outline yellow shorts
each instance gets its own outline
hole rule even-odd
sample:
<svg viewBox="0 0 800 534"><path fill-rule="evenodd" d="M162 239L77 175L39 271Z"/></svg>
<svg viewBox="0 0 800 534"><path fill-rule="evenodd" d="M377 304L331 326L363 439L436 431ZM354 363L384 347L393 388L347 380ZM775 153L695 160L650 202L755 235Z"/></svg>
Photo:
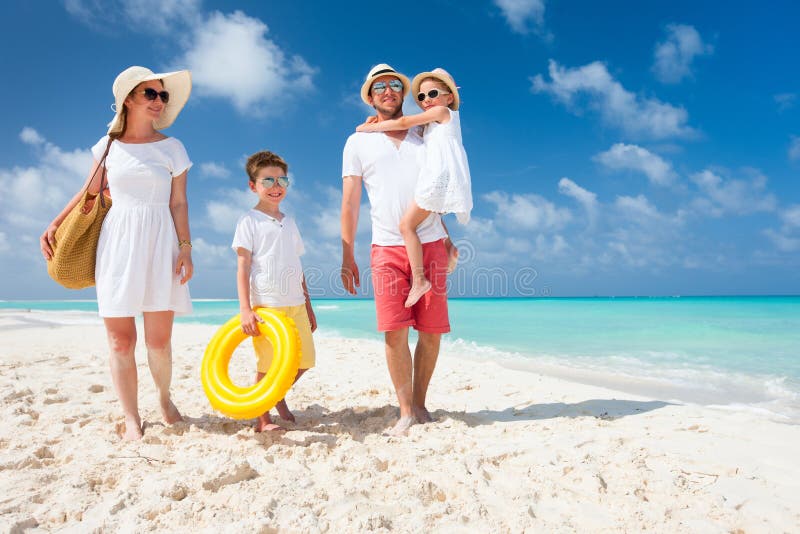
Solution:
<svg viewBox="0 0 800 534"><path fill-rule="evenodd" d="M315 362L315 352L310 323L306 309L305 304L295 306L283 306L269 307L269 309L285 313L289 318L293 319L298 330L301 343L301 359L299 369L308 369L314 366ZM258 372L262 373L266 373L271 365L273 352L271 343L265 336L260 335L252 337L253 345L258 360L257 367Z"/></svg>

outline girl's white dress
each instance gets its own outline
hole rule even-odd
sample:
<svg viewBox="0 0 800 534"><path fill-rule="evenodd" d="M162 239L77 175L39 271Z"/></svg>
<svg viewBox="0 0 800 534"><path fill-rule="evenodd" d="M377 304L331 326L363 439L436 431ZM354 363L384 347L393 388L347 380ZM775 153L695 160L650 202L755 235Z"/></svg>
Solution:
<svg viewBox="0 0 800 534"><path fill-rule="evenodd" d="M438 213L454 213L460 223L466 224L469 220L472 207L471 180L467 157L462 141L459 113L448 109L451 117L447 123L428 123L425 127L423 137L426 148L425 163L417 182L415 193L416 204L426 210Z"/></svg>
<svg viewBox="0 0 800 534"><path fill-rule="evenodd" d="M112 199L112 205L103 223L98 244L95 276L99 315L103 317L132 317L142 312L173 311L179 314L189 313L192 309L188 286L180 284L180 275L174 273L179 250L177 234L169 207L172 179L190 168L192 164L182 143L174 137L155 142L140 144L129 144L114 140L106 160L108 182ZM101 159L108 141L107 135L91 148L96 162Z"/></svg>

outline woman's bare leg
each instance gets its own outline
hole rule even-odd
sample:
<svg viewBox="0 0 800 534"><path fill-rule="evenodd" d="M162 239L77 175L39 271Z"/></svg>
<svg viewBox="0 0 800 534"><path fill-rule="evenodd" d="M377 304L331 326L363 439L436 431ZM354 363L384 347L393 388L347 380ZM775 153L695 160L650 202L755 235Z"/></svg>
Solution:
<svg viewBox="0 0 800 534"><path fill-rule="evenodd" d="M172 373L172 362L171 337L174 318L174 312L168 311L161 312L144 312L145 339L147 348L149 368L159 395L159 402L164 420L168 425L182 420L182 416L171 400L170 390Z"/></svg>
<svg viewBox="0 0 800 534"><path fill-rule="evenodd" d="M133 316L123 318L104 318L110 350L110 367L113 384L121 404L125 420L125 431L122 439L129 440L139 440L142 436L141 420L138 411L138 378L135 357L135 348L137 336L135 322Z"/></svg>

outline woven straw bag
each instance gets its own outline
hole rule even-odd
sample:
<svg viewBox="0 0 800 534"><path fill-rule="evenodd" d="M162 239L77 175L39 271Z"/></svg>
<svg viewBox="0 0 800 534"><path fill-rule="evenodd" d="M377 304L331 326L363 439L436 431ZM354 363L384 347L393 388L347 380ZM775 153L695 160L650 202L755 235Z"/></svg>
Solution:
<svg viewBox="0 0 800 534"><path fill-rule="evenodd" d="M56 230L52 257L48 262L48 273L53 280L69 289L79 289L95 286L95 265L98 241L103 221L111 205L111 199L104 194L106 179L105 161L113 140L110 139L103 156L95 172L102 167L100 192L96 197L88 192L90 180L80 200Z"/></svg>

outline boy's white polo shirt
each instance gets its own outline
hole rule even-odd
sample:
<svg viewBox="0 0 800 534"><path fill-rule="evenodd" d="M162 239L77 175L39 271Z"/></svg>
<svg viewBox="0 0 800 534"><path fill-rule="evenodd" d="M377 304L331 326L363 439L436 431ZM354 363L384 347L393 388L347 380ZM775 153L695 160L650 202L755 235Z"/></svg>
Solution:
<svg viewBox="0 0 800 534"><path fill-rule="evenodd" d="M399 148L385 134L357 132L349 137L344 147L342 176L361 176L369 198L372 227L372 244L386 246L405 245L399 230L400 220L414 198L415 187L425 156L423 141L413 128L407 133ZM432 214L416 229L421 242L426 243L444 238L446 235L439 214Z"/></svg>
<svg viewBox="0 0 800 534"><path fill-rule="evenodd" d="M292 217L286 216L280 221L256 209L252 209L239 218L232 244L233 249L243 248L251 251L250 296L252 306L294 306L306 303L302 286L303 274L300 257L304 252L304 245L298 229Z"/></svg>

